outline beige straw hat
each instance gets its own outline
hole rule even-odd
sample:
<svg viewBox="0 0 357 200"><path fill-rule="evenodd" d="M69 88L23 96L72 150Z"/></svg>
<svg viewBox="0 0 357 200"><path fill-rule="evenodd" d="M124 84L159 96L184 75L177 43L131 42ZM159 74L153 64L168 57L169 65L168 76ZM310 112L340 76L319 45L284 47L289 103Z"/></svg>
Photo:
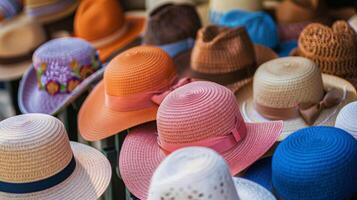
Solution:
<svg viewBox="0 0 357 200"><path fill-rule="evenodd" d="M298 57L286 57L276 59L265 63L259 67L254 76L253 83L249 84L237 92L237 99L241 107L241 111L244 118L249 122L262 122L279 119L284 121L284 130L278 141L283 139L296 130L312 125L324 125L333 126L337 115L340 109L348 103L357 99L356 90L349 82L341 78L332 75L322 74L316 64L312 61L306 58Z"/></svg>
<svg viewBox="0 0 357 200"><path fill-rule="evenodd" d="M21 15L5 21L0 24L0 80L3 81L16 79L20 78L27 69L31 65L32 59L32 54L36 48L46 41L47 39L44 29L36 22L28 17L24 15Z"/></svg>
<svg viewBox="0 0 357 200"><path fill-rule="evenodd" d="M0 122L0 200L7 200L96 200L103 194L109 184L111 177L111 167L108 160L98 151L88 146L74 142L69 141L64 125L57 119L51 116L43 114L26 114L9 118Z"/></svg>

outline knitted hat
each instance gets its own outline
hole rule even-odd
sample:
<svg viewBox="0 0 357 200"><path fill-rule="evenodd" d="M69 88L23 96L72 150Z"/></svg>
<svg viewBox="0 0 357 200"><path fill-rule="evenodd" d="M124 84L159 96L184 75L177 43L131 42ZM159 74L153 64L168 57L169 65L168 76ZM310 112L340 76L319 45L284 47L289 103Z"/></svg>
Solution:
<svg viewBox="0 0 357 200"><path fill-rule="evenodd" d="M316 63L323 73L326 73L344 78L352 82L356 87L357 83L357 38L355 33L346 21L336 21L331 28L317 23L311 24L304 29L299 38L298 48L292 52L292 55L302 56L311 59Z"/></svg>
<svg viewBox="0 0 357 200"><path fill-rule="evenodd" d="M284 128L283 133L279 139L282 140L296 130L312 125L326 125L333 126L339 110L345 105L357 99L356 89L347 81L331 75L322 74L316 64L310 60L302 57L286 57L276 59L265 63L258 68L254 76L253 82L245 86L237 92L238 101L241 106L242 113L245 120L252 122L266 122L272 120L284 120Z"/></svg>
<svg viewBox="0 0 357 200"><path fill-rule="evenodd" d="M351 134L351 135L357 139L357 125L355 121L356 121L357 117L357 102L352 102L345 106L339 113L336 120L335 127L340 128Z"/></svg>
<svg viewBox="0 0 357 200"><path fill-rule="evenodd" d="M195 199L206 200L210 199L249 200L275 200L275 197L269 192L259 185L242 178L232 177L225 160L214 151L207 148L199 147L189 147L176 151L171 154L159 165L154 174L151 181L148 200L171 199Z"/></svg>
<svg viewBox="0 0 357 200"><path fill-rule="evenodd" d="M20 110L24 113L35 113L56 114L77 98L81 94L87 90L91 83L101 78L104 71L98 57L96 49L92 47L89 43L81 39L68 37L66 38L54 39L44 44L37 49L33 56L33 61L32 65L24 75L20 83L19 92L19 104Z"/></svg>
<svg viewBox="0 0 357 200"><path fill-rule="evenodd" d="M20 0L4 0L0 1L0 22L4 20L9 19L17 15L18 15L22 8L22 1Z"/></svg>
<svg viewBox="0 0 357 200"><path fill-rule="evenodd" d="M86 0L81 2L76 14L74 24L74 32L75 36L82 38L90 42L93 46L99 50L99 54L101 61L105 62L109 60L110 56L115 53L120 49L125 47L139 37L144 28L145 20L146 18L132 15L125 15L118 1L116 0ZM93 25L93 19L95 19L95 25Z"/></svg>
<svg viewBox="0 0 357 200"><path fill-rule="evenodd" d="M282 122L278 121L266 123L245 123L240 113L235 95L229 90L223 86L212 82L202 81L195 81L175 90L166 97L160 106L157 115L157 130L154 123L139 126L129 130L129 134L125 139L119 157L119 163L120 173L123 180L129 191L141 199L146 199L149 186L150 180L154 172L165 156L179 149L186 147L199 146L211 148L224 157L228 164L230 169L231 175L235 175L245 169L268 151L279 136L282 130Z"/></svg>
<svg viewBox="0 0 357 200"><path fill-rule="evenodd" d="M272 50L261 45L254 45L251 41L244 27L231 28L212 25L201 29L198 33L196 42L192 52L191 61L191 68L187 72L188 75L193 78L212 81L226 86L233 91L237 90L245 84L250 81L258 65L267 61L278 57Z"/></svg>

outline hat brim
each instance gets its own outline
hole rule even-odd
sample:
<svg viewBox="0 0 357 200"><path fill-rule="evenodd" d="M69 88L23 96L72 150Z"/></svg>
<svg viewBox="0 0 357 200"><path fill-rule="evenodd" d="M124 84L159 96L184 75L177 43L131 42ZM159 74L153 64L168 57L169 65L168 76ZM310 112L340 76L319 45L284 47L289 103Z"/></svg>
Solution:
<svg viewBox="0 0 357 200"><path fill-rule="evenodd" d="M98 48L100 59L101 61L105 62L109 59L108 58L112 57L112 54L116 52L120 49L124 47L129 44L133 41L138 37L140 36L144 29L145 23L145 17L132 15L126 15L126 22L128 27L127 31L124 36L119 38L115 41L105 46L101 47Z"/></svg>
<svg viewBox="0 0 357 200"><path fill-rule="evenodd" d="M146 199L151 177L161 162L166 156L160 148L157 142L157 130L154 122L138 126L130 130L128 135L124 141L119 158L119 162L120 174L125 184L130 192L140 199ZM243 170L261 157L275 142L281 133L283 127L282 122L276 121L277 122L263 123L247 123L247 133L245 139L230 150L222 155L228 163L232 175L235 175Z"/></svg>
<svg viewBox="0 0 357 200"><path fill-rule="evenodd" d="M249 180L243 179L244 178L233 177L233 181L235 185L238 195L240 200L260 200L264 199L265 200L275 200L276 198L267 190L261 186Z"/></svg>
<svg viewBox="0 0 357 200"><path fill-rule="evenodd" d="M323 84L325 89L332 88L336 88L345 91L346 97L339 105L328 109L323 110L316 121L315 120L314 126L322 125L327 126L333 126L339 111L345 105L353 101L357 100L357 96L356 91L352 84L345 80L341 78L332 75L322 74ZM251 82L244 87L236 93L238 103L239 103L243 118L248 122L267 122L272 121L265 118L259 114L256 110L254 106L253 97L253 86ZM301 117L292 119L284 120L284 127L283 132L277 141L281 141L283 140L292 133L302 128L308 127Z"/></svg>
<svg viewBox="0 0 357 200"><path fill-rule="evenodd" d="M77 8L79 5L79 1L77 0L74 1L76 2L70 5L65 9L60 12L48 15L40 16L36 17L32 17L41 23L46 24L48 24L57 21L70 15L75 12Z"/></svg>
<svg viewBox="0 0 357 200"><path fill-rule="evenodd" d="M23 75L28 69L32 62L32 60L30 59L28 60L20 63L5 65L1 65L0 63L0 81L8 81L20 79Z"/></svg>
<svg viewBox="0 0 357 200"><path fill-rule="evenodd" d="M36 72L32 65L30 67L21 80L18 92L18 101L19 107L22 113L43 113L53 115L59 112L75 100L82 94L90 87L92 83L99 80L103 76L105 67L104 66L91 75L80 83L71 93L63 93L57 94L53 96L49 94L43 90L39 90L37 82Z"/></svg>
<svg viewBox="0 0 357 200"><path fill-rule="evenodd" d="M61 183L51 188L42 191L31 193L19 194L0 192L0 199L5 200L23 199L34 200L63 199L97 199L106 191L111 179L111 167L109 161L97 150L91 147L75 142L71 142L71 145L76 162L76 167L71 176Z"/></svg>
<svg viewBox="0 0 357 200"><path fill-rule="evenodd" d="M129 128L133 127L137 125L156 120L156 115L158 107L155 105L151 107L135 111L120 112L113 110L106 106L105 99L104 83L102 80L93 90L89 95L83 104L79 112L78 117L78 125L79 131L83 138L90 141L97 141L109 137Z"/></svg>

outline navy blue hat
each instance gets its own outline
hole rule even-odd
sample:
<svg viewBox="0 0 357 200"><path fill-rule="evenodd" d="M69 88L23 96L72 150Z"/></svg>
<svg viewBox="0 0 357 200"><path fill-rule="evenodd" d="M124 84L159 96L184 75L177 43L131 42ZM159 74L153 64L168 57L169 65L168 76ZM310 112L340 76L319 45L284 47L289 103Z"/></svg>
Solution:
<svg viewBox="0 0 357 200"><path fill-rule="evenodd" d="M357 141L349 134L341 129L330 127L319 126L302 129L296 132L283 141L278 147L273 156L272 163L265 161L259 162L251 167L246 173L245 177L251 180L258 180L257 182L274 192L280 199L298 200L302 199L307 200L330 200L345 199L352 196L352 194L357 192Z"/></svg>

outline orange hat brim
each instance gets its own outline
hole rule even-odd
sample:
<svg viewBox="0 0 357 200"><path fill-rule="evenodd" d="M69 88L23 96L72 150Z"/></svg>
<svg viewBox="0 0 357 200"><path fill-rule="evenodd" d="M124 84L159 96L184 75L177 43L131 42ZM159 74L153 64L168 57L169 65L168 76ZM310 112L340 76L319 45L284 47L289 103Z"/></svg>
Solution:
<svg viewBox="0 0 357 200"><path fill-rule="evenodd" d="M109 137L129 128L133 127L137 125L156 120L156 117L158 106L153 106L148 108L135 111L122 112L116 111L111 109L105 105L105 98L104 83L102 80L93 90L90 94L86 99L81 108L78 115L78 126L81 136L85 139L89 141L97 141Z"/></svg>

